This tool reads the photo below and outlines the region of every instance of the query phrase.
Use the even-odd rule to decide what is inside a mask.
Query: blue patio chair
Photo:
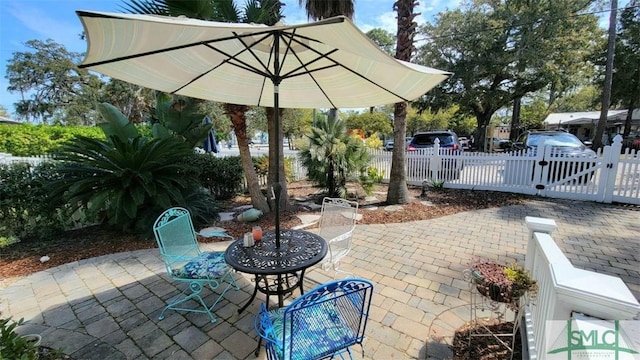
[[[224,252],[202,252],[199,248],[189,211],[183,208],[175,207],[167,210],[158,217],[153,227],[154,233],[167,273],[171,279],[180,282],[187,283],[187,287],[173,300],[167,305],[159,316],[160,320],[164,319],[164,311],[171,310],[205,313],[210,317],[212,323],[216,321],[212,311],[230,288],[239,289],[233,277],[233,270],[225,263]],[[226,286],[211,306],[207,305],[201,295],[203,289],[206,285],[213,291],[222,286],[226,281]],[[187,302],[195,302],[196,307],[185,307]]]
[[[373,286],[368,280],[350,278],[331,282],[319,286],[298,298],[287,307],[270,310],[263,303],[260,311],[255,320],[256,333],[265,341],[268,360],[283,359],[317,359],[339,355],[341,358],[346,351],[351,359],[350,346],[360,344],[364,357],[364,349],[362,345],[368,319]]]

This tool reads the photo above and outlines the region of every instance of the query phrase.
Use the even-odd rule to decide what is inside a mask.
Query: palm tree
[[[308,176],[310,180],[327,189],[327,196],[334,197],[346,197],[346,182],[368,165],[369,155],[360,140],[346,133],[346,122],[338,119],[320,118],[307,135],[310,141],[308,148],[301,151],[300,156],[303,163],[308,170]]]
[[[353,18],[354,12],[354,0],[299,0],[299,5],[304,6],[308,19],[319,20],[335,16],[343,15],[351,19]]]
[[[394,9],[397,13],[397,42],[395,59],[410,61],[414,47],[413,41],[417,25],[414,21],[415,16],[414,12],[415,0],[397,0],[394,4]],[[405,166],[406,154],[403,146],[395,146],[392,155],[392,163],[390,175],[390,179],[387,196],[387,202],[391,204],[401,204],[410,202],[409,193],[406,183],[406,177]],[[395,144],[405,144],[406,130],[407,102],[400,102],[395,104],[394,113],[394,140]]]
[[[215,21],[228,22],[262,23],[268,25],[274,25],[282,16],[281,11],[282,3],[277,0],[249,0],[241,11],[236,7],[232,0],[128,0],[129,4],[125,1],[125,9],[133,13],[178,16],[182,15],[192,18]],[[224,104],[223,108],[230,119],[238,141],[241,161],[246,178],[253,206],[265,213],[270,211],[269,204],[261,191],[250,154],[246,129],[246,118],[245,114],[248,109],[246,105]],[[286,204],[287,194],[285,185],[282,194]],[[275,134],[270,134],[270,138],[281,139]]]
[[[319,20],[335,16],[343,15],[350,19],[352,19],[354,15],[354,0],[299,0],[299,5],[304,6],[308,19]],[[334,120],[337,116],[337,108],[332,108],[329,112],[328,116]]]

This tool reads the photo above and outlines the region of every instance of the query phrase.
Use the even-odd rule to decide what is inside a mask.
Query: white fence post
[[[549,219],[543,218],[526,216],[525,221],[526,225],[529,230],[529,236],[527,246],[527,250],[525,260],[525,269],[531,271],[533,270],[535,258],[536,257],[535,250],[536,249],[534,233],[542,233],[550,235],[557,229],[557,225],[553,219]]]
[[[441,181],[439,174],[440,166],[442,161],[442,157],[440,153],[440,140],[436,137],[434,141],[433,152],[433,156],[430,157],[428,173],[429,178],[435,181]]]
[[[607,203],[612,203],[614,189],[618,168],[622,146],[623,137],[619,134],[614,137],[612,145],[604,147],[603,162],[603,173],[601,176],[599,186],[598,193],[602,194],[602,202]]]
[[[640,310],[640,305],[624,282],[618,277],[575,268],[550,235],[556,228],[555,221],[548,219],[526,217],[525,220],[530,231],[530,235],[525,262],[526,267],[538,284],[538,289],[535,306],[525,306],[524,323],[527,336],[527,359],[545,359],[547,324],[548,320],[570,320],[575,312],[608,320],[621,320],[634,318]]]

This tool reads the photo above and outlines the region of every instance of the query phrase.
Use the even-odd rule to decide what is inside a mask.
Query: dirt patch
[[[25,241],[14,244],[0,250],[0,285],[5,284],[11,280],[66,263],[118,252],[155,248],[155,239],[125,234],[97,226],[77,230],[70,231],[57,238],[35,241]],[[387,185],[381,184],[375,187],[373,194],[377,199],[365,201],[364,196],[358,200],[362,206],[378,209],[359,211],[364,217],[357,223],[366,224],[395,223],[431,219],[466,211],[524,203],[529,197],[523,195],[497,192],[445,189],[432,190],[422,197],[422,189],[418,187],[410,188],[410,203],[402,205],[403,211],[385,211]],[[321,203],[322,190],[304,182],[289,184],[288,190],[291,201],[290,209],[281,213],[280,218],[281,228],[289,228],[302,224],[296,215],[301,214],[319,214],[320,210],[311,210],[301,202],[292,199],[305,199],[309,202]],[[251,231],[252,226],[259,225],[266,229],[274,229],[274,214],[267,214],[255,222],[247,223],[235,221],[215,222],[207,226],[219,226],[225,228],[228,234],[238,239],[243,233]],[[223,211],[231,211],[238,206],[251,204],[248,196],[239,196],[234,199],[221,204]],[[49,256],[50,261],[40,262],[41,256]],[[203,238],[202,241],[216,241],[221,239],[215,238]]]

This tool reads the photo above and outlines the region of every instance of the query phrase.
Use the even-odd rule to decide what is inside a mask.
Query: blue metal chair
[[[268,311],[264,303],[255,321],[255,328],[257,333],[265,342],[268,360],[283,359],[318,359],[338,355],[342,358],[343,353],[348,353],[351,359],[350,345],[360,344],[364,356],[362,345],[368,319],[373,286],[368,280],[351,278],[330,282],[319,286],[300,297],[286,307]]]
[[[201,252],[197,242],[196,235],[189,212],[183,208],[175,207],[167,210],[158,217],[153,227],[154,233],[167,273],[171,279],[189,284],[185,290],[167,305],[159,316],[160,320],[164,319],[164,312],[170,309],[172,310],[205,313],[210,317],[212,323],[216,321],[212,311],[230,288],[239,289],[233,277],[233,270],[225,263],[224,252]],[[227,282],[226,286],[211,306],[207,305],[200,294],[206,285],[213,291]],[[187,302],[196,303],[196,307],[185,307]]]

